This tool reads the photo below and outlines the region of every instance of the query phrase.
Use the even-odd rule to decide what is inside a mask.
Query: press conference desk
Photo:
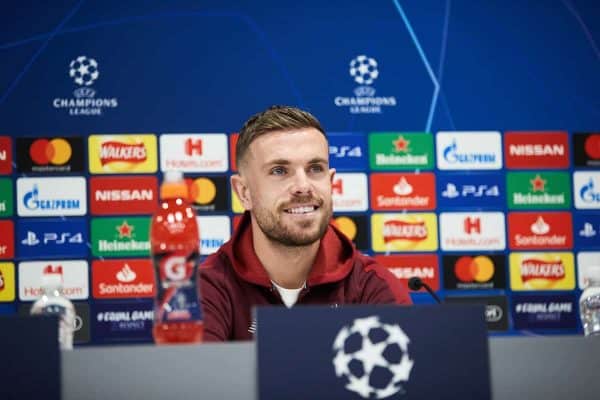
[[[117,400],[144,399],[256,399],[255,366],[255,346],[253,342],[224,344],[207,344],[195,346],[167,346],[159,347],[150,345],[84,348],[62,353],[62,391],[64,400],[103,399]],[[540,400],[565,399],[598,399],[600,392],[600,337],[590,338],[575,336],[554,337],[492,337],[489,341],[492,395],[493,400],[516,399]]]

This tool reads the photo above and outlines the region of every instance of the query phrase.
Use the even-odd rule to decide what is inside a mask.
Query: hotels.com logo
[[[477,217],[467,217],[466,219],[465,217],[463,224],[464,232],[467,234],[481,234],[481,219]]]
[[[227,135],[220,133],[210,133],[176,134],[166,133],[161,135],[159,139],[161,156],[160,161],[160,167],[162,171],[177,170],[188,173],[209,172],[225,172],[228,168],[228,151],[227,146],[228,140]]]
[[[188,138],[187,140],[186,138],[184,150],[186,155],[190,156],[197,155],[199,156],[203,155],[203,144],[202,139],[196,139]]]
[[[340,173],[335,175],[332,185],[332,196],[333,208],[335,212],[356,211],[366,211],[368,208],[368,187],[366,174],[362,173]]]

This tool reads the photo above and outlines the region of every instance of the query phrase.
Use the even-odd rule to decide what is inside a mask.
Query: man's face
[[[331,184],[335,170],[329,169],[328,158],[328,144],[322,133],[312,127],[291,131],[277,131],[260,136],[250,144],[242,170],[240,181],[244,183],[236,189],[245,208],[250,211],[256,224],[267,238],[288,246],[303,246],[313,243],[322,237],[332,216]]]

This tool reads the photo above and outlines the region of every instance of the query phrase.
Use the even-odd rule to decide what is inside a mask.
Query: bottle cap
[[[164,173],[163,178],[163,182],[160,188],[160,195],[161,199],[165,199],[182,198],[187,200],[189,195],[188,187],[184,180],[183,173],[180,171],[173,170],[169,170]]]

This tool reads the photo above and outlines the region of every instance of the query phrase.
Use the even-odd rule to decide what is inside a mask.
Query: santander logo
[[[136,279],[136,275],[135,273],[127,263],[126,263],[123,268],[119,271],[117,272],[116,276],[117,280],[124,283],[131,282]]]

